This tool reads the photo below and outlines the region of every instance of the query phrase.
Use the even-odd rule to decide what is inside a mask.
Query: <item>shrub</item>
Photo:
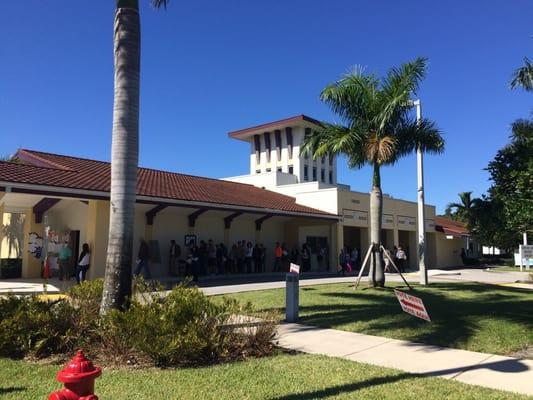
[[[154,294],[149,301],[133,301],[130,308],[127,312],[113,311],[108,314],[104,322],[106,347],[115,349],[124,354],[131,354],[136,352],[160,366],[177,365],[199,365],[243,357],[252,354],[256,355],[270,351],[268,343],[272,337],[274,327],[267,323],[259,329],[245,333],[236,326],[227,325],[231,317],[250,310],[233,300],[226,299],[222,302],[215,302],[197,289],[181,285],[174,288],[165,298]],[[258,351],[257,341],[261,343],[260,347],[262,351]]]
[[[0,355],[4,356],[19,357],[30,355],[41,357],[64,351],[69,349],[71,328],[68,316],[72,315],[72,310],[68,304],[61,302],[46,302],[39,299],[35,296],[18,297],[11,294],[0,299],[0,313],[2,317],[0,321]]]
[[[76,348],[82,348],[92,356],[105,362],[148,364],[162,366],[201,365],[241,358],[268,354],[272,349],[270,342],[273,336],[275,327],[274,322],[254,322],[250,328],[247,318],[237,317],[251,312],[250,307],[241,305],[235,300],[226,299],[219,301],[204,295],[200,290],[180,285],[164,296],[159,292],[152,292],[153,287],[142,280],[135,282],[133,299],[127,311],[110,311],[103,319],[98,315],[103,286],[102,279],[86,282],[69,290],[67,299],[53,302],[46,302],[34,296],[22,297],[11,295],[0,299],[0,356],[21,357],[25,356],[44,357],[52,355],[69,356]]]

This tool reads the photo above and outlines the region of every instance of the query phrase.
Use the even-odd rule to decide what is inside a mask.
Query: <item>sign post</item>
[[[299,269],[300,269],[299,265],[293,264],[291,263],[290,267],[290,271],[286,275],[286,322],[293,323],[297,322],[299,317]]]
[[[409,314],[414,316],[425,320],[431,323],[431,320],[421,298],[408,294],[399,290],[395,289],[394,291],[397,298],[401,306],[403,311]]]
[[[526,269],[529,270],[530,268],[530,260],[533,259],[533,245],[530,245],[524,244],[519,246],[520,266],[520,270],[522,273],[523,269],[523,265],[526,265]]]

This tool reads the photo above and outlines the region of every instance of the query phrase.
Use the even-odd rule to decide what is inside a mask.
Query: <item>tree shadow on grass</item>
[[[435,377],[450,375],[455,375],[468,371],[484,369],[507,373],[517,373],[529,370],[529,366],[518,360],[504,360],[500,361],[476,364],[469,367],[452,368],[448,369],[431,371],[423,374],[417,374],[401,373],[394,375],[377,377],[362,381],[349,384],[338,385],[323,389],[302,393],[298,393],[281,396],[274,399],[279,400],[304,400],[321,398],[355,392],[364,388],[393,383],[406,379],[418,378]]]
[[[25,390],[27,389],[24,387],[9,387],[5,388],[0,388],[0,395],[16,392],[26,391]]]
[[[339,299],[338,303],[323,304],[300,307],[302,323],[328,328],[342,328],[352,325],[352,329],[362,333],[380,335],[402,330],[402,339],[448,347],[463,347],[476,332],[483,328],[483,320],[492,320],[496,323],[513,323],[523,326],[526,332],[533,330],[533,319],[529,311],[533,308],[533,297],[531,292],[478,284],[455,284],[437,283],[428,288],[417,288],[414,294],[422,298],[433,322],[429,323],[403,313],[397,300],[389,290],[355,292],[351,293],[346,291],[333,292],[329,291],[317,294],[328,299]],[[455,294],[458,290],[464,292]],[[360,324],[356,328],[353,324]],[[525,298],[526,292],[529,297]]]

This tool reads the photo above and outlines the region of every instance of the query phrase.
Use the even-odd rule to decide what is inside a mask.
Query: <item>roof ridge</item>
[[[39,169],[43,169],[56,171],[71,172],[77,173],[79,172],[71,168],[63,167],[61,168],[53,166],[42,166],[24,163],[19,162],[5,161],[0,160],[0,163],[5,164],[13,165],[13,166],[30,168]]]
[[[68,167],[62,166],[58,163],[36,155],[34,153],[50,155],[51,156],[61,157],[80,160],[87,161],[96,162],[104,164],[112,164],[108,161],[99,160],[83,157],[73,156],[60,154],[27,149],[19,149],[19,151],[22,151],[44,162],[60,166],[59,169],[74,171],[74,169]],[[251,184],[239,182],[229,181],[223,179],[201,176],[185,173],[165,170],[148,167],[138,166],[138,169],[144,169],[142,170],[152,171],[190,177],[219,182],[226,182],[231,184],[242,185],[248,187],[257,187]],[[58,169],[52,167],[41,167],[45,168]],[[274,192],[273,193],[279,194],[281,193]],[[284,196],[293,197],[286,195]]]
[[[29,150],[27,149],[19,149],[16,154],[18,155],[21,152],[27,156],[31,158],[37,159],[38,161],[54,166],[52,167],[46,167],[44,168],[59,169],[67,171],[75,171],[75,170],[69,167],[42,157],[34,153],[37,153],[53,155],[59,156],[57,154],[47,153]]]

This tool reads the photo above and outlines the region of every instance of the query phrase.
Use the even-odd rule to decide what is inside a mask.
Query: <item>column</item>
[[[394,240],[393,246],[398,246],[399,244],[399,232],[397,228],[394,228],[393,231],[393,242]]]
[[[44,226],[41,219],[41,223],[36,223],[36,218],[32,208],[25,210],[25,213],[23,242],[22,263],[22,278],[37,278],[41,277],[41,256],[37,257],[33,254],[29,252],[29,241],[31,232],[41,236],[44,245]]]
[[[0,205],[0,262],[1,264],[2,254],[2,247],[4,235],[3,236],[4,212],[4,205],[2,202]],[[0,193],[0,202],[4,194],[2,193]],[[7,253],[6,258],[10,256]]]
[[[344,245],[344,226],[342,222],[338,222],[331,225],[331,232],[332,242],[330,248],[330,268],[332,272],[336,272],[339,265],[338,258],[341,251]]]
[[[87,231],[86,238],[91,254],[90,267],[88,273],[88,279],[93,279],[103,277],[105,273],[109,229],[110,205],[109,201],[101,200],[90,200],[88,206]],[[80,250],[82,244],[80,242]]]

